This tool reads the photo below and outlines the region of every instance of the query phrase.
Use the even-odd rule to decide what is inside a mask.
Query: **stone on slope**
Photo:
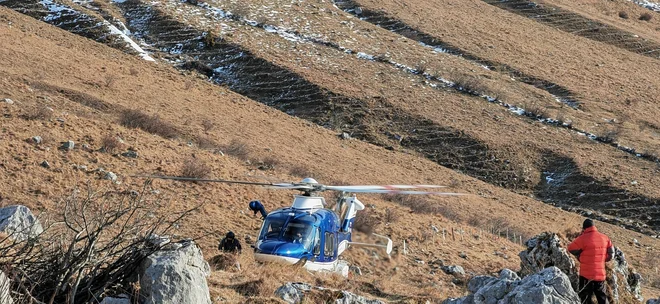
[[[13,304],[14,302],[13,298],[11,296],[11,283],[9,279],[5,274],[4,272],[0,271],[0,304]]]
[[[99,303],[102,304],[131,304],[129,297],[125,294],[121,294],[116,297],[106,297]]]
[[[648,304],[660,304],[660,298],[656,299],[650,299],[645,303]]]
[[[147,304],[200,304],[211,303],[206,277],[210,274],[210,267],[203,257],[201,250],[191,240],[175,243],[169,243],[158,251],[146,258],[139,268],[142,303]]]
[[[311,290],[311,285],[304,283],[293,283],[289,282],[284,285],[280,286],[275,292],[275,294],[287,303],[294,304],[301,303],[304,297],[304,293]]]
[[[487,276],[478,276],[471,279],[468,283],[469,296],[457,299],[449,299],[443,302],[445,304],[513,304],[532,303],[575,304],[579,303],[579,298],[571,286],[569,278],[557,267],[549,267],[538,273],[530,275],[521,280],[515,272],[505,269],[500,273],[498,278]]]
[[[562,246],[561,241],[557,234],[548,232],[544,232],[526,241],[527,249],[519,253],[521,261],[521,269],[520,273],[522,277],[539,272],[545,268],[553,266],[558,268],[568,276],[573,287],[577,289],[578,275],[577,268],[575,262],[566,249]]]
[[[7,206],[9,207],[0,208],[0,231],[8,235],[13,239],[17,241],[23,241],[37,236],[43,232],[43,229],[38,219],[33,214],[28,207],[20,205]]]
[[[628,293],[641,302],[643,298],[641,294],[641,283],[642,279],[640,274],[634,271],[628,264],[624,253],[617,247],[615,247],[615,253],[613,260],[614,265],[610,287],[614,299],[618,300],[621,294]]]
[[[312,287],[311,285],[304,283],[290,283],[290,282],[278,288],[275,292],[276,295],[287,303],[292,304],[302,303],[306,294],[312,292],[320,294],[314,299],[318,300],[322,298],[328,300],[327,303],[344,304],[383,304],[383,302],[375,299],[371,299],[342,290],[327,289],[320,287]]]

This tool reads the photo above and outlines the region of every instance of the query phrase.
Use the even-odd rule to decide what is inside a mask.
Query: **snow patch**
[[[143,49],[134,41],[128,36],[126,32],[130,33],[126,27],[124,26],[125,31],[122,31],[112,24],[104,20],[104,24],[108,27],[111,33],[112,34],[120,36],[129,46],[139,53],[140,57],[147,61],[155,61],[155,59],[153,58]]]

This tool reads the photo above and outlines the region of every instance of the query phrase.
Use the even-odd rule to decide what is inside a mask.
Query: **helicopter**
[[[250,201],[248,206],[255,214],[260,213],[263,220],[256,242],[253,246],[255,261],[299,265],[311,271],[326,271],[338,273],[346,277],[349,271],[349,265],[339,257],[349,247],[367,247],[384,249],[388,256],[392,253],[393,244],[391,238],[373,233],[386,244],[352,242],[352,234],[357,212],[365,209],[365,205],[357,198],[356,193],[406,194],[415,195],[449,195],[454,196],[465,195],[461,193],[422,191],[418,189],[437,189],[446,187],[435,185],[358,185],[335,186],[319,184],[314,178],[305,178],[297,183],[272,183],[166,176],[144,176],[150,178],[203,182],[213,182],[264,186],[275,189],[297,190],[302,194],[295,195],[291,206],[277,209],[268,213],[262,203],[257,200]],[[332,208],[328,209],[325,198],[318,193],[329,190],[341,192]]]

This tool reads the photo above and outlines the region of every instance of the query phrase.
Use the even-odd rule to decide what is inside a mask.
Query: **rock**
[[[38,145],[42,143],[43,141],[42,137],[40,136],[35,136],[31,138],[31,139],[33,143]]]
[[[656,299],[650,299],[645,303],[648,304],[660,304],[660,298]]]
[[[352,139],[351,138],[351,137],[347,132],[343,132],[340,134],[340,138],[346,140]]]
[[[613,258],[614,265],[611,276],[612,278],[610,286],[613,298],[617,300],[623,293],[629,294],[641,302],[643,298],[641,295],[641,283],[642,279],[641,275],[629,267],[624,253],[617,247],[615,247],[615,254]]]
[[[573,287],[577,289],[578,277],[578,273],[576,265],[574,261],[567,251],[562,245],[560,240],[557,234],[548,232],[544,232],[526,241],[527,249],[519,253],[521,261],[521,269],[520,273],[523,278],[530,274],[539,272],[547,267],[554,266],[558,268],[568,276],[571,281]]]
[[[124,294],[121,294],[116,297],[106,297],[99,303],[102,304],[131,304],[131,302],[128,295]]]
[[[467,259],[468,257],[466,253],[465,252],[461,252],[460,254],[459,252],[459,257],[464,258],[462,259]]]
[[[116,182],[118,177],[117,176],[115,173],[109,171],[104,175],[103,179],[107,180],[111,180],[112,182]]]
[[[304,293],[311,290],[311,285],[303,283],[289,283],[284,284],[275,291],[275,295],[279,297],[287,303],[293,304],[301,303],[304,297]]]
[[[60,149],[65,150],[73,150],[75,146],[75,143],[72,141],[68,141],[66,142],[62,142]]]
[[[304,283],[288,283],[278,288],[275,292],[275,294],[287,303],[292,304],[302,303],[306,293],[319,293],[320,295],[314,298],[317,301],[324,299],[331,300],[332,303],[341,304],[382,304],[383,302],[379,300],[370,299],[342,290],[327,289],[320,287],[311,287],[311,285]]]
[[[13,298],[11,296],[11,282],[4,272],[0,271],[0,303],[3,304],[13,304],[14,302]]]
[[[204,259],[201,250],[191,241],[182,242],[180,248],[173,250],[167,250],[161,249],[145,259],[139,267],[139,274],[141,290],[139,295],[144,296],[143,304],[200,304],[211,303],[206,277],[210,274],[210,266]],[[154,237],[153,240],[162,240],[162,237]]]
[[[349,266],[349,270],[356,275],[361,276],[363,275],[360,267],[354,265],[350,265],[352,266]]]
[[[167,236],[160,236],[156,234],[152,234],[147,237],[147,241],[151,246],[159,248],[171,242],[170,238]]]
[[[128,158],[136,158],[138,157],[138,153],[136,151],[130,150],[128,151],[121,154],[121,155]]]
[[[44,161],[40,163],[40,167],[41,166],[45,168],[50,168],[50,163],[49,165],[48,161]]]
[[[465,275],[465,271],[464,270],[461,266],[453,265],[451,266],[442,266],[441,269],[442,270],[446,273],[452,275]]]
[[[442,303],[447,304],[514,304],[532,303],[575,304],[579,303],[579,298],[571,286],[569,278],[557,267],[549,267],[538,273],[530,275],[521,280],[516,273],[510,270],[506,269],[500,273],[498,278],[487,276],[479,276],[475,277],[468,282],[468,290],[471,294],[465,297],[458,299],[448,299]]]
[[[8,98],[4,98],[3,101],[3,102],[12,105],[10,104],[14,104],[14,101],[13,100]]]
[[[530,275],[519,281],[520,283],[509,293],[503,299],[503,303],[519,304],[530,303],[547,303],[564,304],[580,303],[579,297],[572,287],[569,279],[558,267],[549,267],[536,274]]]
[[[0,209],[0,231],[11,236],[11,238],[17,241],[22,241],[36,237],[44,231],[39,221],[32,213],[28,207],[19,205],[5,207]]]

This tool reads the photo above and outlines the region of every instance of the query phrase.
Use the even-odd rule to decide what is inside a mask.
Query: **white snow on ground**
[[[648,9],[658,12],[660,12],[660,2],[653,2],[645,0],[628,0]]]
[[[61,18],[62,14],[63,11],[72,12],[70,13],[75,13],[75,11],[63,5],[54,2],[50,0],[43,0],[39,2],[41,4],[51,13],[42,19],[45,21],[52,21]]]
[[[117,27],[106,21],[104,21],[104,25],[106,25],[110,30],[111,34],[118,35],[126,42],[130,45],[131,49],[132,48],[139,53],[140,57],[141,57],[145,60],[150,61],[156,61],[144,50],[124,32],[118,29]],[[126,31],[128,31],[127,28]]]

